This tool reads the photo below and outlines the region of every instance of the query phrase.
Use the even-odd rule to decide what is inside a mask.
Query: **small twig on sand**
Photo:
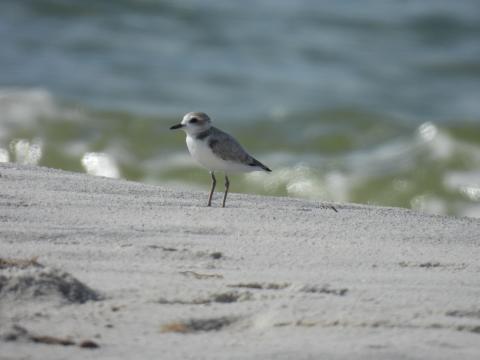
[[[210,278],[223,279],[223,275],[215,274],[203,274],[192,271],[181,271],[180,274],[187,276],[192,276],[197,279],[206,279]]]

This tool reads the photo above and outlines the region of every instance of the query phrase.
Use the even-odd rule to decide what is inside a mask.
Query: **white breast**
[[[240,163],[236,163],[231,161],[226,161],[215,155],[209,147],[207,142],[202,140],[198,140],[188,135],[187,134],[186,140],[187,146],[190,153],[193,158],[204,167],[211,171],[239,172],[245,172],[254,171],[258,169]]]

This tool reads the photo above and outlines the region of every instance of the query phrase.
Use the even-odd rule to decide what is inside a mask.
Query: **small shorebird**
[[[223,171],[225,175],[225,191],[222,204],[224,208],[230,183],[228,177],[228,173],[241,172],[261,171],[272,172],[269,168],[261,163],[246,152],[240,144],[230,135],[212,126],[210,118],[207,114],[200,112],[190,112],[185,115],[180,123],[169,128],[172,130],[177,129],[183,129],[186,133],[186,141],[189,152],[194,159],[209,171],[212,179],[212,183],[207,206],[211,206],[211,202],[216,183],[216,179],[214,175],[214,171]]]

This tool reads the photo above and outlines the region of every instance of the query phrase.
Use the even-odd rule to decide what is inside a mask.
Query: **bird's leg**
[[[207,206],[211,206],[211,202],[213,194],[216,184],[216,179],[212,170],[210,173],[212,179],[212,183],[211,190],[209,195],[208,202]]]
[[[229,183],[230,185],[228,177],[225,173],[225,191],[223,199],[222,206],[224,209],[225,205],[225,204],[229,188]]]

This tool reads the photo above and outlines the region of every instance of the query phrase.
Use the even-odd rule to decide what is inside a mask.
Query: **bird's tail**
[[[273,171],[266,166],[257,160],[253,158],[249,165],[250,166],[254,167],[259,167],[265,171],[269,172]]]

